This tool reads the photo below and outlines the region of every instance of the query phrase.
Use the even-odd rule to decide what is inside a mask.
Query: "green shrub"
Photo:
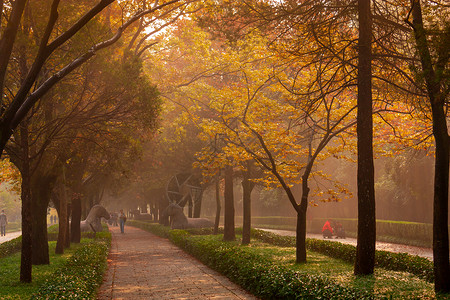
[[[59,232],[48,232],[48,241],[57,241]],[[82,232],[81,234],[81,238],[87,238],[92,239],[96,237],[96,233],[95,233],[93,232]],[[97,233],[97,234],[101,233],[99,232]]]
[[[137,227],[150,231],[163,237],[169,237],[173,243],[193,255],[206,264],[222,273],[244,287],[261,296],[270,294],[275,292],[262,291],[262,289],[276,289],[271,285],[275,285],[281,289],[285,289],[281,283],[272,283],[266,282],[259,287],[260,291],[255,292],[250,285],[254,284],[258,287],[258,283],[250,279],[256,276],[250,272],[246,275],[240,271],[235,275],[236,269],[246,269],[245,265],[240,266],[238,262],[232,262],[233,259],[239,260],[243,257],[244,262],[255,258],[244,255],[250,255],[239,252],[247,248],[241,248],[237,247],[231,243],[220,243],[220,246],[215,242],[210,245],[201,240],[197,241],[194,234],[199,234],[203,235],[212,233],[212,229],[204,229],[172,230],[168,227],[156,224],[148,225],[142,222],[134,221]],[[377,250],[375,254],[375,262],[377,267],[395,271],[406,271],[430,282],[434,282],[433,264],[429,259],[405,253],[396,253]],[[356,255],[356,247],[351,245],[334,242],[315,239],[306,239],[306,245],[307,249],[335,258],[337,258],[350,263],[354,263]],[[252,237],[265,243],[283,247],[295,247],[296,242],[295,237],[289,236],[282,236],[262,230],[252,229]],[[259,269],[252,265],[250,268],[256,272],[267,272]],[[262,264],[262,258],[258,258],[256,265]],[[227,257],[231,253],[238,253],[233,258]],[[270,276],[275,276],[278,271],[274,269],[269,269],[275,272]],[[242,228],[237,228],[236,233],[242,232]],[[251,284],[245,285],[246,280],[250,280]],[[261,282],[268,279],[258,277]],[[291,290],[279,293],[291,293]],[[283,284],[292,285],[289,281]],[[270,287],[264,287],[265,283]],[[264,263],[270,264],[268,260]],[[277,297],[273,295],[268,298]],[[302,278],[308,282],[308,279]],[[297,282],[298,278],[293,281]],[[296,272],[295,276],[299,276]],[[315,278],[318,281],[322,280]],[[339,287],[339,294],[341,291]]]
[[[409,245],[424,247],[432,247],[432,225],[427,223],[407,222],[402,221],[380,220],[376,220],[377,240],[381,241],[399,243],[403,243]],[[339,221],[343,226],[346,232],[347,236],[356,237],[357,231],[357,219],[352,219],[336,218],[335,221]],[[327,219],[325,218],[315,218],[307,224],[308,232],[317,234],[321,234],[321,230],[323,225]]]
[[[345,287],[323,276],[307,274],[303,272],[295,271],[273,263],[271,260],[255,252],[249,247],[241,247],[234,243],[218,241],[217,237],[192,236],[186,230],[172,230],[170,233],[170,240],[175,244],[200,260],[207,265],[228,277],[228,278],[254,294],[265,299],[369,299],[373,297],[369,293]]]
[[[169,236],[170,227],[164,226],[158,223],[151,223],[142,221],[132,220],[127,220],[126,225],[131,226],[133,226],[144,230],[149,231],[161,237],[163,237],[168,238]]]
[[[396,253],[377,250],[375,254],[375,266],[394,271],[406,271],[430,282],[434,281],[433,263],[429,260],[425,258],[405,253]],[[315,239],[306,239],[306,245],[307,249],[324,254],[331,257],[341,259],[350,263],[354,263],[356,255],[356,246],[341,243]],[[282,236],[261,230],[252,229],[252,237],[267,243],[283,247],[295,247],[295,237],[289,236]]]
[[[51,279],[47,280],[39,289],[37,293],[32,296],[31,299],[96,299],[96,291],[102,282],[102,278],[107,265],[107,258],[111,241],[111,235],[107,232],[97,233],[97,239],[85,245],[79,249],[68,259],[66,263],[53,274]]]
[[[8,256],[21,250],[21,243],[22,237],[20,236],[16,238],[6,242],[0,244],[0,258],[2,258]]]

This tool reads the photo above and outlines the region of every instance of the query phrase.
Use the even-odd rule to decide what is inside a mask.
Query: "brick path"
[[[109,299],[207,299],[257,299],[230,281],[225,277],[210,269],[172,244],[167,240],[137,228],[125,226],[125,233],[121,234],[118,227],[110,227],[112,234],[112,246],[108,261],[108,269],[98,295],[98,299],[102,300]]]

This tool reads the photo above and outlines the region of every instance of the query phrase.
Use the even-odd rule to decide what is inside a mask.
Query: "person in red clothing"
[[[324,225],[322,229],[323,237],[326,238],[332,238],[333,232],[333,228],[332,228],[329,220],[327,220]]]

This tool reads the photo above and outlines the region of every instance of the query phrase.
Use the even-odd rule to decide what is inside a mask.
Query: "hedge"
[[[432,224],[425,223],[382,220],[376,220],[377,240],[387,242],[391,242],[423,247],[432,247]],[[296,217],[272,216],[266,217],[252,217],[252,226],[258,227],[265,227],[277,229],[284,229],[295,230],[296,226]],[[357,219],[343,218],[330,218],[341,223],[346,231],[347,236],[355,238],[357,235]],[[307,229],[308,233],[321,234],[321,230],[327,218],[315,218],[311,220],[307,220]],[[236,219],[237,224],[242,224],[242,216],[237,216]]]
[[[376,250],[375,255],[375,266],[386,269],[396,271],[405,271],[414,274],[421,278],[430,282],[434,282],[433,263],[429,259],[405,253],[397,253],[386,251]],[[306,245],[307,249],[324,254],[331,257],[341,259],[350,263],[354,263],[356,255],[356,246],[341,243],[315,239],[306,239]],[[257,239],[275,245],[283,247],[295,247],[295,237],[289,236],[282,236],[262,230],[252,229],[252,236]]]
[[[374,297],[367,292],[345,287],[331,280],[324,276],[316,275],[312,275],[299,271],[295,271],[279,265],[275,264],[264,256],[251,252],[251,248],[245,247],[240,247],[235,244],[219,241],[215,239],[201,238],[191,235],[186,230],[171,230],[169,233],[169,239],[175,244],[201,261],[205,264],[216,270],[244,288],[259,297],[266,299],[371,299]]]
[[[79,249],[68,259],[66,263],[53,274],[51,279],[47,280],[30,299],[95,299],[97,290],[102,282],[103,274],[107,266],[107,258],[111,242],[111,234],[108,232],[97,233],[95,240],[84,245]]]
[[[21,250],[21,243],[22,237],[20,236],[16,238],[6,242],[0,244],[0,258],[2,258],[10,255]]]
[[[389,270],[398,271],[405,271],[415,275],[429,282],[434,282],[433,262],[428,259],[418,256],[405,253],[397,253],[386,251],[376,250],[375,257],[375,266]],[[315,239],[306,239],[306,246],[308,250],[314,251],[335,258],[343,260],[350,263],[354,263],[356,255],[356,246],[341,243]],[[282,247],[295,247],[296,242],[295,237],[289,236],[283,236],[262,230],[252,229],[251,233],[252,237],[267,243]],[[131,221],[130,225],[135,226],[154,233],[162,237],[170,237],[170,228],[155,223],[151,223],[136,221]],[[184,231],[193,234],[212,234],[212,229],[189,229]],[[242,228],[236,228],[236,233],[242,232]]]

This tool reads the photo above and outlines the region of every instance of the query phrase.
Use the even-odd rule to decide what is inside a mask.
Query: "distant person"
[[[1,236],[5,236],[6,234],[6,226],[8,223],[6,213],[5,215],[4,210],[2,210],[0,214],[0,228]]]
[[[332,228],[329,220],[327,220],[324,225],[322,229],[323,237],[326,238],[332,238],[333,233],[333,229]]]
[[[126,220],[126,216],[123,211],[122,208],[119,213],[119,221],[121,233],[124,233],[124,227]]]

